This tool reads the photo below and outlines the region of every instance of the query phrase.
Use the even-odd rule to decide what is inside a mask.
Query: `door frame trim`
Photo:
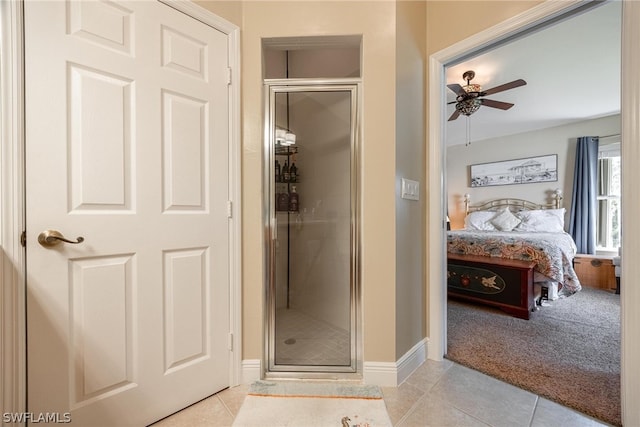
[[[546,22],[572,10],[590,4],[593,0],[577,0],[557,1],[549,0],[516,16],[431,55],[429,59],[429,93],[428,120],[430,124],[427,139],[427,186],[435,190],[429,193],[427,220],[427,248],[426,257],[428,290],[427,295],[428,359],[441,360],[446,352],[446,295],[445,264],[446,260],[444,222],[446,207],[446,177],[444,169],[446,162],[446,150],[444,138],[446,118],[445,65],[470,55],[498,41],[522,32],[541,22]],[[623,158],[622,207],[622,222],[626,238],[622,243],[622,251],[627,259],[638,259],[640,255],[640,240],[635,238],[640,234],[640,227],[634,219],[640,209],[640,201],[633,187],[640,177],[640,169],[634,164],[640,157],[640,125],[638,105],[640,105],[640,84],[637,79],[640,68],[640,55],[636,54],[640,31],[637,25],[640,15],[640,2],[624,2],[622,10],[621,125]],[[637,307],[640,300],[640,288],[631,286],[621,293],[621,397],[623,425],[639,425],[640,414],[635,403],[639,398],[640,365],[634,362],[640,357],[639,333],[637,327],[640,316],[628,307]],[[640,272],[640,264],[627,262],[623,264],[622,277],[636,277]]]
[[[0,81],[1,105],[0,110],[0,200],[6,202],[0,204],[0,289],[0,320],[3,326],[0,332],[0,413],[24,413],[26,409],[26,252],[20,243],[20,236],[25,228],[24,177],[24,105],[23,28],[23,6],[21,1],[0,2],[0,17],[2,24],[1,58]]]
[[[20,237],[25,227],[24,147],[25,143],[24,102],[24,29],[23,0],[8,2],[0,2],[1,40],[0,87],[2,93],[0,119],[0,200],[7,201],[0,204],[0,311],[0,320],[3,326],[0,332],[0,413],[26,413],[26,379],[27,371],[26,356],[26,262],[25,249],[20,242]],[[238,26],[189,1],[179,0],[158,0],[163,3],[222,32],[227,35],[231,81],[229,85],[229,198],[232,208],[232,213],[229,223],[229,249],[230,363],[229,386],[240,385],[241,378],[242,336],[241,318],[242,284],[241,258],[242,252],[241,231],[242,227],[241,192],[241,161],[240,59],[240,30]]]

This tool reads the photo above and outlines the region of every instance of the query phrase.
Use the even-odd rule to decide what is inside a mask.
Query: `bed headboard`
[[[562,206],[562,200],[563,198],[561,189],[554,189],[552,196],[552,202],[547,204],[538,204],[523,199],[509,198],[496,199],[477,205],[470,205],[471,199],[468,193],[464,195],[465,215],[468,215],[470,212],[488,210],[498,210],[505,207],[513,211],[548,209],[560,209]]]

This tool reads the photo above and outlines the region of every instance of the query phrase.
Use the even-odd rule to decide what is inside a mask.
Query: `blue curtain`
[[[579,137],[577,142],[570,220],[569,233],[576,242],[578,253],[587,254],[595,254],[596,248],[596,232],[597,182],[597,168],[599,137]]]

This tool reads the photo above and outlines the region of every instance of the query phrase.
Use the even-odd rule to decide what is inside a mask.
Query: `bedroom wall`
[[[563,206],[569,211],[571,204],[575,151],[577,137],[620,134],[620,114],[516,135],[475,142],[468,146],[462,145],[451,146],[447,150],[447,172],[448,206],[452,229],[462,228],[464,223],[464,208],[463,197],[465,193],[469,193],[473,204],[497,198],[509,197],[525,199],[538,203],[549,203],[551,192],[558,187],[564,192]],[[554,182],[482,187],[470,188],[470,165],[482,163],[523,158],[549,154],[558,154],[558,181]],[[568,225],[568,213],[564,223]]]

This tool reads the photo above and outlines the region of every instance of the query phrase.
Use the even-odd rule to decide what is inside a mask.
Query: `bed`
[[[534,299],[540,303],[543,298],[551,300],[571,295],[581,290],[581,285],[573,267],[573,259],[576,254],[576,245],[570,235],[564,231],[564,222],[565,210],[561,205],[562,199],[561,193],[556,190],[553,194],[553,202],[548,204],[538,204],[520,199],[498,199],[477,205],[471,205],[469,196],[465,194],[465,229],[447,231],[447,250],[449,255],[448,282],[449,293],[455,296],[466,296],[474,300],[480,300],[490,303],[498,301],[504,297],[503,292],[481,284],[476,290],[461,285],[461,263],[471,267],[480,260],[485,260],[496,268],[488,268],[484,264],[484,281],[491,281],[491,273],[497,273],[498,279],[503,275],[497,269],[513,260],[531,263],[533,270],[531,279],[523,277],[521,283],[513,283],[515,279],[504,280],[506,286],[520,287],[519,309],[535,309]],[[524,280],[531,281],[530,285],[523,282]],[[466,256],[469,262],[462,263]],[[513,297],[514,305],[518,298]]]

